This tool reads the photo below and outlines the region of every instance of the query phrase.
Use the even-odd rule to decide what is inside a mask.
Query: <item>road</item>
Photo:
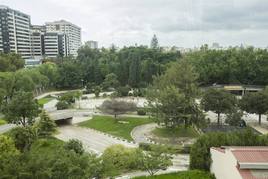
[[[64,141],[67,141],[71,139],[77,139],[81,141],[86,151],[93,152],[100,154],[108,147],[115,144],[121,144],[127,147],[136,147],[139,145],[132,143],[131,143],[121,140],[118,139],[105,134],[92,129],[68,125],[69,126],[63,126],[58,129],[60,133],[56,135],[57,138]]]
[[[4,133],[17,126],[14,124],[3,124],[5,125],[1,125],[0,128],[0,134]]]

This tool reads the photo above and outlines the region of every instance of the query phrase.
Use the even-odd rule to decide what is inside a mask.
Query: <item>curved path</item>
[[[150,123],[148,124],[147,124],[135,127],[131,132],[131,136],[136,143],[151,143],[147,138],[148,134],[154,129],[158,126],[157,125],[156,123]]]

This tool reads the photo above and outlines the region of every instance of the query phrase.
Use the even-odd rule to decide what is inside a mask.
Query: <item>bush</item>
[[[101,91],[101,87],[100,86],[96,86],[95,88],[94,86],[94,91],[95,97],[99,97]]]
[[[52,136],[52,135],[56,130],[56,126],[55,121],[51,119],[45,111],[43,111],[40,115],[40,120],[38,121],[36,125],[38,132],[38,136],[43,137],[48,137]]]
[[[117,175],[122,171],[138,170],[139,168],[139,161],[141,155],[141,151],[137,149],[133,148],[127,148],[122,145],[113,145],[105,150],[102,156],[104,167],[105,171],[106,171],[108,176],[112,176]]]
[[[82,96],[81,100],[82,99],[83,100],[87,100],[89,98],[86,96]]]
[[[210,152],[210,148],[212,147],[229,146],[264,146],[268,145],[268,137],[264,136],[260,136],[256,134],[250,129],[249,128],[239,132],[227,133],[220,132],[214,133],[210,133],[203,135],[192,145],[190,153],[190,168],[193,169],[198,169],[205,170],[209,171],[211,162]]]
[[[72,139],[68,141],[64,146],[65,149],[74,151],[75,153],[80,154],[80,155],[84,153],[84,151],[83,147],[82,142],[76,139]]]
[[[140,149],[147,151],[153,151],[157,150],[161,151],[165,153],[172,154],[188,154],[190,153],[191,145],[180,146],[178,145],[166,145],[152,144],[144,143],[140,143],[139,146]]]
[[[145,109],[140,108],[140,109],[137,110],[137,114],[142,116],[146,115],[146,113]]]
[[[117,93],[118,97],[123,97],[128,96],[130,89],[128,86],[123,86],[125,87],[118,87],[117,89]]]
[[[56,105],[57,110],[61,110],[68,109],[69,108],[69,104],[67,102],[63,101],[59,101]]]

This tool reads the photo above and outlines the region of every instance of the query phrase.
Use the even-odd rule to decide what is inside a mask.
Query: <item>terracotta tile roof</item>
[[[233,150],[232,152],[235,157],[236,158],[238,162],[255,163],[268,163],[268,147],[265,149],[245,149],[247,150],[241,149]]]

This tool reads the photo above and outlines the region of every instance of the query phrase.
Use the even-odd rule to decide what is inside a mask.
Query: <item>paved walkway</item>
[[[131,135],[135,142],[138,143],[150,143],[150,142],[147,138],[147,136],[151,131],[157,127],[157,124],[155,123],[149,123],[151,124],[147,124],[135,127],[131,132]]]
[[[56,135],[57,138],[64,141],[67,141],[71,139],[77,139],[81,141],[82,142],[85,149],[90,152],[94,152],[98,154],[100,154],[108,147],[115,144],[121,144],[127,147],[139,147],[135,144],[131,143],[121,140],[118,139],[105,134],[92,129],[79,127],[75,126],[63,126],[58,129],[60,133]]]

